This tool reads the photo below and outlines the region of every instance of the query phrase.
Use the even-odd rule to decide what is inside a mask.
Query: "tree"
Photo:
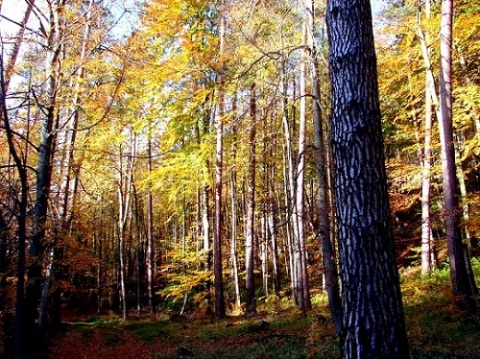
[[[475,284],[473,274],[465,245],[462,241],[462,237],[456,173],[454,139],[453,135],[452,114],[452,34],[453,8],[453,0],[442,0],[440,55],[440,72],[439,121],[441,148],[443,183],[445,225],[450,264],[450,271],[453,293],[458,306],[462,309],[471,312],[476,312],[478,308],[477,298],[478,290]]]
[[[245,251],[246,305],[246,313],[256,313],[255,292],[254,267],[255,227],[255,185],[256,153],[255,139],[256,135],[256,99],[255,84],[252,84],[251,89],[250,118],[251,123],[249,133],[249,159],[247,183],[246,210],[245,246]]]
[[[7,95],[6,91],[7,87],[4,80],[3,61],[3,54],[0,54],[0,110],[6,134],[10,156],[13,158],[14,164],[19,176],[21,189],[18,201],[18,212],[16,213],[18,242],[17,247],[18,254],[17,263],[17,276],[16,291],[14,335],[14,343],[13,354],[15,358],[21,358],[25,347],[24,324],[24,294],[25,274],[26,268],[25,264],[26,254],[27,229],[28,192],[29,188],[26,167],[21,158],[16,147],[14,137],[14,133],[11,128],[8,114],[6,101]],[[3,235],[6,235],[6,224],[1,214],[1,229],[2,233],[0,233],[2,242],[4,241]]]
[[[433,269],[434,265],[432,260],[433,256],[433,250],[430,208],[430,192],[432,156],[431,142],[432,132],[432,116],[433,118],[432,105],[433,99],[437,99],[431,66],[428,47],[429,31],[423,32],[421,27],[420,16],[420,11],[418,10],[417,15],[419,31],[419,37],[425,64],[425,113],[424,136],[424,142],[423,151],[421,151],[423,161],[422,182],[422,230],[421,234],[422,238],[421,247],[421,271],[423,275],[427,274]],[[431,5],[430,0],[425,0],[425,16],[428,21],[431,17]]]
[[[219,33],[219,45],[220,65],[218,77],[218,114],[216,124],[216,131],[215,176],[215,183],[214,187],[215,199],[214,225],[215,225],[213,237],[213,263],[214,279],[215,301],[215,312],[217,317],[221,318],[225,317],[225,305],[223,285],[222,250],[222,191],[223,169],[223,125],[225,113],[225,67],[223,63],[223,57],[225,54],[225,2],[220,0],[219,18]]]
[[[310,68],[312,83],[314,131],[315,163],[317,174],[318,189],[317,200],[317,220],[318,224],[317,228],[321,243],[324,280],[324,286],[328,297],[330,310],[334,322],[336,334],[339,334],[341,329],[341,320],[342,316],[341,309],[340,287],[339,282],[335,251],[332,243],[333,237],[330,223],[332,212],[330,200],[329,175],[329,166],[328,161],[331,150],[327,144],[325,131],[325,127],[322,116],[320,82],[320,68],[318,59],[319,53],[316,39],[314,35],[316,30],[315,13],[315,8],[313,0],[310,5],[305,0],[305,11],[307,18],[308,32],[307,30],[310,50]]]
[[[329,61],[332,96],[332,137],[334,168],[334,181],[342,287],[342,302],[343,314],[341,338],[342,358],[408,358],[409,354],[396,261],[387,185],[378,91],[376,61],[370,4],[368,0],[353,1],[329,0],[327,7],[327,27],[330,50]]]
[[[61,75],[59,69],[59,63],[61,59],[63,29],[62,25],[63,5],[61,1],[56,0],[49,3],[48,12],[49,21],[48,25],[49,33],[46,37],[44,101],[39,101],[38,105],[42,110],[42,115],[36,172],[36,196],[34,210],[34,226],[32,238],[29,247],[29,257],[30,261],[27,273],[28,280],[25,291],[25,329],[30,330],[29,335],[33,334],[37,312],[37,306],[41,296],[42,276],[44,255],[46,250],[47,226],[47,221],[49,198],[52,185],[53,165],[56,143],[56,132],[58,125],[59,110],[58,105],[58,89],[60,85]]]

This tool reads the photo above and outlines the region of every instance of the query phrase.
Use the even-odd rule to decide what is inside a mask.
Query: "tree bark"
[[[223,63],[221,63],[220,70],[218,76],[218,107],[219,109],[216,124],[217,129],[216,138],[215,184],[214,188],[215,196],[214,231],[213,238],[213,267],[214,279],[215,301],[215,313],[217,318],[223,318],[226,316],[223,283],[222,252],[222,191],[223,169],[223,124],[225,112],[224,95],[225,97],[224,85],[225,87],[224,68]],[[220,6],[220,25],[219,30],[220,42],[220,46],[219,50],[221,61],[225,51],[225,5],[224,0],[222,0]]]
[[[154,229],[153,218],[154,217],[153,210],[153,194],[151,188],[151,184],[149,183],[147,191],[147,233],[146,254],[147,276],[147,284],[148,306],[151,313],[156,313],[156,307],[154,291],[154,242],[153,233]],[[152,172],[152,154],[151,123],[149,125],[149,130],[147,148],[147,170],[149,174]]]
[[[395,253],[388,195],[378,90],[376,62],[370,2],[366,0],[329,0],[327,7],[327,26],[330,50],[329,61],[332,92],[332,135],[335,181],[335,193],[342,286],[342,301],[343,315],[341,337],[342,358],[408,358],[409,354]]]
[[[127,156],[126,166],[124,165],[124,161],[122,147],[120,147],[118,170],[118,185],[117,189],[118,197],[118,235],[119,245],[118,249],[119,253],[120,294],[122,303],[122,317],[123,321],[128,320],[128,308],[126,278],[127,275],[126,270],[125,244],[127,233],[127,224],[129,216],[131,212],[131,205],[132,189],[134,165],[134,160],[136,152],[136,138],[134,137],[131,145],[130,152]]]
[[[477,298],[478,290],[475,284],[466,247],[462,241],[457,181],[456,176],[455,155],[453,134],[452,113],[452,85],[451,81],[452,51],[452,31],[453,9],[453,0],[442,0],[440,56],[440,106],[439,121],[441,148],[444,202],[444,209],[446,236],[449,255],[452,290],[458,307],[469,312],[476,312],[478,308]]]
[[[249,160],[247,182],[246,224],[245,233],[245,251],[246,291],[246,313],[256,313],[255,294],[254,267],[255,231],[255,190],[256,148],[255,144],[256,130],[256,112],[255,83],[251,87],[250,113],[249,144]]]
[[[27,8],[25,12],[24,17],[20,25],[19,31],[16,37],[16,40],[13,46],[12,52],[6,69],[5,70],[6,74],[5,75],[4,83],[3,84],[5,92],[7,93],[9,88],[11,77],[13,73],[20,49],[23,42],[24,37],[27,25],[31,14],[35,4],[35,0],[30,0],[27,4]]]
[[[430,212],[430,176],[432,161],[431,136],[432,134],[432,105],[438,106],[438,96],[436,92],[433,73],[431,68],[428,42],[430,33],[423,31],[420,16],[420,9],[417,10],[417,26],[421,49],[425,67],[425,113],[424,136],[424,145],[422,155],[422,196],[421,200],[422,216],[421,251],[421,272],[424,276],[434,268],[434,261]],[[425,0],[425,15],[428,20],[430,17],[430,0]]]
[[[14,342],[13,353],[15,359],[22,358],[27,337],[25,336],[24,305],[25,273],[27,231],[28,187],[27,171],[16,149],[12,130],[10,124],[6,103],[8,86],[5,86],[4,80],[3,61],[3,54],[0,52],[0,110],[7,139],[9,152],[19,176],[21,188],[18,209],[18,213],[16,217],[18,228],[17,232],[18,240],[17,249],[18,253],[17,258],[17,279],[16,288],[15,317],[13,337]],[[6,230],[6,224],[2,225],[2,230]]]
[[[336,334],[339,335],[341,328],[342,314],[339,279],[336,258],[335,249],[332,242],[332,229],[330,225],[332,210],[329,193],[328,173],[329,169],[327,154],[330,150],[325,142],[325,131],[322,119],[321,97],[320,86],[318,56],[318,50],[315,37],[314,36],[316,27],[314,20],[315,9],[313,0],[310,2],[306,0],[305,9],[308,20],[308,33],[310,52],[310,64],[312,83],[314,130],[315,162],[317,173],[317,185],[318,185],[316,205],[318,227],[317,228],[321,243],[324,280],[324,287],[327,293],[331,315],[334,323]]]
[[[298,162],[296,168],[296,186],[294,212],[294,219],[297,227],[296,250],[297,257],[296,262],[298,277],[298,298],[299,308],[304,311],[311,310],[311,305],[307,267],[307,257],[305,227],[305,187],[304,183],[305,173],[306,129],[306,64],[307,60],[306,55],[306,50],[301,50],[300,67],[299,86],[300,106],[298,144]],[[303,43],[306,44],[306,24],[303,25]]]
[[[52,176],[52,166],[56,134],[54,130],[58,115],[57,100],[57,93],[60,74],[58,70],[62,42],[61,23],[62,10],[63,4],[57,0],[49,3],[49,31],[47,39],[47,45],[45,71],[45,86],[46,102],[38,105],[45,107],[45,116],[41,123],[40,142],[38,148],[38,154],[36,174],[36,197],[34,209],[34,227],[29,249],[29,265],[27,273],[27,283],[25,291],[25,308],[24,312],[25,328],[29,331],[28,335],[33,335],[36,327],[35,321],[38,313],[37,309],[41,295],[43,263],[45,248],[46,230],[49,197],[51,188]]]

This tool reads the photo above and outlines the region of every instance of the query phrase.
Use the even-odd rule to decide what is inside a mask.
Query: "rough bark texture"
[[[342,358],[409,358],[409,353],[396,262],[388,196],[379,102],[375,55],[370,4],[368,0],[330,0],[327,9],[327,28],[329,33],[330,49],[329,63],[332,88],[332,111],[333,131],[332,136],[334,161],[336,205],[341,269],[343,315],[341,337]]]

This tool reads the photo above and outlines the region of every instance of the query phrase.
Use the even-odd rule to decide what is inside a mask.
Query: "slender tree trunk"
[[[240,286],[238,267],[238,226],[237,193],[237,175],[236,166],[237,142],[237,136],[236,136],[238,128],[234,124],[232,149],[234,166],[231,171],[230,179],[231,199],[231,253],[232,278],[234,283],[234,300],[236,309],[240,309],[241,305]]]
[[[153,232],[154,228],[153,221],[153,196],[150,183],[147,192],[147,234],[146,253],[147,275],[147,287],[148,303],[149,309],[151,313],[156,313],[156,306],[154,292],[154,236]],[[149,134],[147,146],[148,155],[147,166],[147,170],[149,174],[152,172],[152,150],[151,129],[149,129]]]
[[[271,162],[266,160],[266,181],[268,189],[266,214],[267,216],[268,236],[270,240],[270,244],[272,253],[272,264],[273,288],[276,296],[279,297],[281,288],[281,280],[280,265],[278,243],[277,218],[276,216],[277,208],[275,194],[275,167]],[[272,155],[275,147],[276,147],[276,140],[275,135],[273,135],[272,142],[273,142],[270,146],[270,155]],[[267,147],[267,140],[265,135],[265,146]]]
[[[120,293],[122,304],[122,317],[123,321],[128,321],[128,308],[126,280],[127,275],[126,270],[127,259],[125,256],[125,242],[127,234],[127,223],[131,210],[130,206],[132,191],[134,165],[134,160],[136,152],[136,138],[134,138],[131,144],[130,152],[127,161],[127,165],[125,169],[122,148],[120,146],[118,176],[118,204],[119,208],[118,219],[119,262],[120,288]]]
[[[35,0],[30,0],[27,4],[27,8],[24,15],[22,22],[21,22],[19,31],[16,37],[16,41],[14,43],[7,67],[5,70],[5,77],[3,85],[4,87],[5,93],[7,93],[9,88],[10,81],[14,71],[15,66],[21,46],[22,45],[26,29],[30,16],[35,5]]]
[[[223,318],[226,316],[225,309],[225,304],[223,284],[222,251],[222,192],[223,170],[223,124],[225,112],[224,106],[224,99],[225,93],[224,88],[225,84],[224,73],[224,67],[222,62],[218,78],[218,104],[219,112],[217,118],[216,151],[215,174],[215,184],[214,188],[215,196],[215,203],[213,245],[213,261],[214,279],[215,301],[215,313],[217,318]],[[220,6],[220,26],[219,30],[220,42],[220,48],[219,50],[220,58],[224,58],[225,50],[225,2],[222,0]]]
[[[38,155],[36,175],[36,196],[34,212],[34,231],[29,248],[29,256],[30,260],[27,275],[28,280],[25,292],[25,308],[24,312],[25,328],[29,331],[28,335],[34,336],[34,331],[37,326],[35,322],[37,315],[37,309],[41,295],[43,263],[45,249],[46,229],[48,209],[48,203],[51,187],[53,154],[54,156],[55,136],[54,129],[58,114],[57,103],[57,94],[59,79],[58,65],[61,48],[61,20],[63,4],[59,1],[52,1],[49,5],[49,13],[50,27],[47,41],[48,49],[46,54],[45,77],[45,87],[46,101],[44,105],[45,109],[45,116],[41,123],[40,142],[38,148]]]
[[[23,357],[23,353],[28,339],[25,335],[24,318],[24,298],[26,263],[27,218],[28,200],[28,181],[26,169],[19,155],[15,146],[15,142],[10,124],[6,103],[8,86],[5,87],[3,65],[3,54],[0,52],[0,111],[7,139],[9,151],[19,176],[21,187],[18,206],[18,213],[16,217],[18,227],[17,231],[18,241],[17,249],[18,253],[17,258],[17,272],[16,295],[15,310],[14,335],[14,342],[13,355],[15,359],[19,359]],[[1,226],[6,227],[6,224]]]
[[[255,239],[255,192],[256,160],[256,148],[255,144],[256,130],[256,104],[255,83],[251,87],[250,113],[249,144],[249,159],[247,183],[246,223],[245,234],[245,260],[246,282],[246,313],[256,313],[255,294],[254,265]]]
[[[422,211],[421,268],[422,275],[426,275],[434,268],[434,260],[430,212],[430,192],[432,156],[431,142],[432,126],[432,104],[438,105],[438,97],[436,93],[433,74],[430,63],[430,56],[428,48],[429,38],[429,33],[423,31],[420,19],[420,10],[417,11],[417,23],[419,38],[426,69],[425,76],[426,85],[425,94],[425,114],[424,141],[422,171],[422,197],[421,201]],[[428,20],[430,17],[430,0],[425,0],[425,15]]]
[[[425,133],[423,155],[422,184],[422,195],[421,200],[422,214],[421,251],[422,255],[421,260],[421,272],[424,276],[434,269],[434,259],[432,236],[430,210],[430,192],[432,156],[431,144],[432,124],[432,103],[429,89],[430,85],[427,80],[426,90],[425,115]]]
[[[293,170],[295,165],[294,164],[291,133],[290,129],[288,107],[287,89],[286,66],[285,59],[282,59],[282,67],[281,71],[282,77],[282,122],[284,134],[284,148],[285,148],[283,161],[284,165],[284,181],[285,203],[285,211],[286,239],[288,258],[288,263],[286,259],[287,274],[290,274],[290,279],[293,299],[297,303],[296,291],[297,285],[297,278],[294,261],[295,258],[293,245],[296,237],[296,233],[294,221],[292,219],[292,209],[294,205],[294,174]]]
[[[297,263],[298,282],[299,286],[299,308],[305,311],[311,310],[311,305],[308,278],[307,265],[306,237],[305,234],[305,184],[304,186],[305,170],[306,132],[306,64],[306,51],[302,51],[300,63],[299,95],[300,97],[299,135],[298,142],[298,163],[296,169],[296,186],[294,214],[294,220],[297,224],[298,231],[296,240],[298,255],[296,263]],[[303,35],[305,45],[306,43],[306,25],[304,22]]]
[[[462,241],[459,204],[458,199],[458,190],[456,180],[456,173],[452,116],[452,85],[451,81],[452,51],[452,34],[453,0],[442,0],[440,56],[440,111],[439,122],[441,145],[444,203],[444,212],[446,228],[446,235],[449,254],[451,280],[453,293],[457,304],[460,309],[475,313],[478,309],[477,297],[478,293],[472,274],[471,266],[465,246]]]
[[[327,25],[330,49],[329,61],[332,92],[332,136],[335,178],[335,191],[342,287],[342,303],[343,313],[341,337],[342,358],[409,358],[408,342],[405,328],[398,272],[396,265],[394,242],[390,213],[378,91],[376,62],[370,2],[366,0],[329,0],[327,7]]]
[[[318,221],[318,231],[320,238],[322,251],[324,286],[327,293],[331,315],[334,323],[336,334],[340,335],[342,316],[340,290],[335,251],[333,244],[332,231],[330,224],[332,211],[329,194],[329,189],[328,176],[329,166],[326,153],[327,154],[330,150],[325,143],[325,131],[322,119],[322,115],[320,85],[319,73],[318,54],[316,40],[314,36],[315,30],[314,16],[315,10],[313,0],[309,8],[307,0],[306,11],[309,21],[309,27],[310,63],[312,82],[313,106],[314,130],[315,158],[315,163],[317,171],[317,185],[318,185],[316,206]]]

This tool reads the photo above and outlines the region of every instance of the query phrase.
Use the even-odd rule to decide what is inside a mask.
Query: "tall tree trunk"
[[[41,130],[36,173],[36,197],[34,209],[34,231],[29,248],[29,267],[27,273],[27,284],[25,292],[25,308],[24,313],[25,327],[33,337],[36,326],[37,308],[41,295],[43,263],[45,249],[46,229],[48,209],[48,201],[51,189],[52,169],[55,141],[55,133],[54,129],[58,114],[57,103],[57,94],[59,79],[58,63],[61,50],[61,20],[63,3],[57,0],[49,3],[49,31],[47,41],[47,46],[45,72],[45,87],[46,101],[43,105],[45,109],[45,116],[41,123]]]
[[[281,288],[281,280],[280,265],[278,243],[277,219],[276,215],[277,211],[277,207],[275,195],[275,166],[270,160],[265,160],[266,172],[266,184],[268,189],[266,214],[267,218],[268,236],[270,243],[272,255],[272,264],[273,288],[276,296],[279,297]],[[267,151],[269,151],[270,156],[272,156],[276,146],[276,138],[272,130],[272,142],[269,150],[267,150],[267,135],[264,136],[264,152],[268,155]],[[275,126],[274,122],[271,120],[271,126]]]
[[[466,247],[462,241],[459,204],[458,197],[458,189],[456,179],[456,172],[452,117],[452,85],[451,81],[452,51],[452,34],[453,0],[442,0],[440,56],[440,111],[439,122],[441,146],[445,221],[446,227],[446,235],[449,254],[451,280],[453,293],[457,304],[460,309],[475,313],[478,309],[477,297],[478,291],[472,276],[471,264],[468,258]]]
[[[16,218],[18,227],[17,232],[18,241],[17,248],[18,253],[17,258],[17,267],[16,300],[15,305],[14,342],[13,354],[15,359],[19,359],[23,357],[23,352],[25,349],[28,337],[25,335],[24,308],[24,291],[25,287],[26,257],[27,223],[28,195],[28,181],[26,168],[16,149],[7,109],[7,90],[8,86],[5,87],[3,65],[3,54],[0,52],[0,111],[7,139],[9,151],[12,158],[20,180],[21,187]],[[2,224],[3,229],[7,226]]]
[[[293,218],[296,223],[297,228],[296,249],[297,258],[296,262],[298,277],[298,301],[300,309],[306,311],[311,309],[311,305],[308,278],[307,265],[306,237],[305,232],[305,188],[304,184],[305,172],[306,131],[306,61],[306,51],[302,50],[300,62],[299,94],[300,98],[299,132],[298,137],[298,162],[296,168],[296,186],[294,212]],[[303,43],[306,44],[306,36],[307,26],[304,22],[303,31]]]
[[[315,37],[315,12],[314,1],[312,0],[310,6],[306,0],[306,13],[308,17],[309,29],[310,63],[312,82],[313,106],[314,129],[315,163],[317,171],[317,183],[318,187],[317,194],[316,208],[318,220],[318,233],[320,237],[322,252],[324,283],[324,287],[327,293],[330,310],[334,324],[336,334],[340,335],[342,317],[342,313],[339,281],[335,250],[333,243],[332,232],[330,224],[332,211],[332,207],[330,202],[328,176],[329,167],[327,155],[330,150],[325,142],[325,131],[322,119],[321,97],[320,86],[318,56],[318,50]]]
[[[256,104],[255,83],[251,87],[250,113],[249,144],[249,160],[247,180],[247,192],[246,215],[245,242],[245,260],[246,282],[246,313],[256,313],[255,294],[254,267],[255,233],[255,200],[256,152],[255,140],[256,134]]]
[[[421,271],[423,275],[429,273],[434,267],[434,258],[431,226],[430,209],[430,192],[432,156],[431,142],[432,126],[432,105],[438,106],[438,96],[436,92],[433,73],[430,62],[429,45],[429,33],[422,30],[420,11],[418,8],[417,15],[417,32],[419,36],[421,49],[425,67],[425,81],[426,85],[425,92],[425,115],[423,156],[422,167],[422,197],[421,201],[422,211],[421,258]],[[427,19],[431,17],[430,6],[430,0],[425,0],[425,14]]]
[[[217,318],[222,318],[226,316],[223,284],[222,251],[222,192],[223,170],[223,124],[225,112],[225,106],[224,102],[225,90],[224,91],[225,81],[224,66],[221,62],[220,70],[218,77],[218,104],[219,112],[217,118],[216,151],[215,174],[215,184],[214,188],[215,196],[215,203],[213,245],[213,265],[214,279],[215,301],[215,313]],[[219,26],[220,45],[219,52],[221,61],[223,61],[223,57],[225,53],[225,2],[222,0],[220,6],[220,28]]]
[[[238,129],[235,124],[233,130],[232,151],[232,155],[234,164],[232,168],[230,176],[231,208],[231,243],[230,247],[231,251],[231,257],[232,275],[234,290],[234,301],[236,309],[240,309],[241,305],[240,286],[238,266],[238,214],[237,197],[237,173],[236,168],[237,146],[238,146],[237,139],[237,133]]]
[[[376,62],[370,2],[366,0],[329,0],[327,7],[327,25],[330,49],[329,61],[332,92],[332,136],[335,178],[335,191],[342,287],[342,303],[343,313],[341,339],[342,358],[409,358],[408,344],[405,326],[390,214],[378,90]]]
[[[292,209],[294,205],[294,165],[295,167],[292,146],[292,137],[289,123],[288,102],[288,88],[286,68],[286,60],[282,58],[281,74],[282,90],[282,121],[284,136],[284,159],[283,157],[284,168],[283,172],[284,176],[285,210],[286,251],[284,252],[288,253],[288,258],[286,255],[286,272],[290,275],[290,279],[293,299],[296,300],[295,291],[297,280],[294,262],[294,253],[293,244],[295,240],[296,232],[294,224],[292,220]]]
[[[153,204],[153,196],[150,182],[147,191],[147,233],[146,254],[147,276],[147,284],[148,306],[151,313],[156,313],[156,306],[154,292],[154,240],[153,235],[154,228],[153,221],[154,223]],[[151,122],[149,125],[149,131],[147,147],[147,170],[149,174],[152,172],[152,150],[151,127]]]
[[[134,160],[136,152],[136,138],[134,137],[131,144],[130,152],[127,156],[126,165],[124,164],[123,151],[120,145],[118,172],[118,184],[117,188],[118,194],[118,241],[119,245],[118,249],[119,253],[120,292],[122,308],[122,317],[123,321],[128,320],[128,308],[126,278],[127,274],[126,271],[125,242],[127,234],[127,224],[129,216],[131,212],[131,202],[134,164]]]
[[[422,180],[422,195],[421,199],[422,215],[421,250],[421,271],[422,275],[426,275],[434,269],[434,251],[431,225],[430,206],[430,192],[432,156],[431,142],[432,126],[432,103],[429,88],[431,86],[426,78],[427,81],[425,94],[426,98],[425,107],[425,117],[423,159]]]

